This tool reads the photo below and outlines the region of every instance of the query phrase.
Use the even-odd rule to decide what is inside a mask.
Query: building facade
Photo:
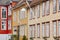
[[[14,6],[15,2],[16,1],[8,1],[4,4],[0,4],[0,40],[11,40],[12,32],[12,13],[11,8]]]
[[[25,29],[24,27],[26,27],[27,30],[26,31],[27,33],[25,33],[25,34],[29,35],[27,37],[28,37],[28,40],[33,39],[33,40],[60,40],[60,0],[37,0],[37,1],[36,0],[32,0],[32,2],[30,4],[31,10],[28,5],[26,4],[26,0],[25,3],[27,6],[23,5],[20,4],[21,5],[14,8],[12,16],[13,15],[13,26],[14,28],[17,27],[19,25],[20,26],[20,33],[19,34],[20,34],[20,40],[22,40],[21,38],[23,37],[21,35],[24,35]],[[25,18],[25,13],[20,11],[20,9],[25,8],[23,6],[25,6],[26,7],[27,15],[26,15],[27,17]],[[18,16],[15,15],[18,15]],[[18,11],[16,12],[16,11]],[[20,16],[18,17],[18,16]],[[20,2],[19,2],[20,3]],[[24,3],[23,4],[24,4]],[[17,12],[18,12],[18,13]],[[19,15],[18,14],[19,14]],[[26,19],[27,18],[27,19]],[[16,20],[15,20],[16,19]],[[18,20],[18,21],[17,21]]]
[[[13,35],[17,35],[19,40],[22,40],[24,35],[27,37],[28,37],[28,16],[27,9],[25,9],[27,5],[26,4],[24,0],[23,1],[19,1],[17,4],[17,6],[14,6],[13,10],[12,11],[12,25],[13,31]],[[21,4],[21,5],[20,6],[20,4]]]

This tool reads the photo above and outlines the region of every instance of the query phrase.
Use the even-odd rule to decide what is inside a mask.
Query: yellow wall
[[[26,25],[25,29],[25,33],[27,37],[28,36],[27,32],[28,34],[27,26],[28,28],[28,15],[26,10],[26,18],[22,19],[21,20],[19,16],[19,12],[22,8],[26,7],[26,3],[25,5],[23,5],[14,9],[13,8],[12,15],[12,20],[13,18],[12,23],[12,29],[15,25],[17,27],[19,25]],[[14,16],[13,13],[16,12],[16,18],[17,16],[16,21],[14,21],[13,16]],[[20,40],[22,40],[23,36],[20,36]]]

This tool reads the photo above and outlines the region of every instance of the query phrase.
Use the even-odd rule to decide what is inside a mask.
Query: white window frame
[[[7,19],[7,8],[5,7],[1,7],[1,19]],[[2,18],[2,9],[5,9],[6,11],[6,18]]]
[[[8,30],[11,30],[11,20],[8,20]]]
[[[6,21],[1,21],[1,30],[6,30],[7,26],[6,28]],[[2,25],[5,25],[4,29],[2,29]],[[5,22],[5,24],[2,24],[2,22]]]

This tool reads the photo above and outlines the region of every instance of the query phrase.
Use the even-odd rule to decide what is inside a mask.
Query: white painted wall
[[[10,34],[0,34],[0,40],[9,40],[9,38],[11,38]]]

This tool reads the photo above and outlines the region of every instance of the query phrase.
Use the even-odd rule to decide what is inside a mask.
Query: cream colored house
[[[21,36],[25,34],[28,38],[28,40],[32,39],[35,40],[60,40],[60,0],[39,0],[35,1],[37,0],[32,0],[31,4],[30,2],[31,9],[29,8],[27,7],[29,7],[24,0],[23,4],[25,5],[21,5],[20,3],[20,6],[18,6],[14,7],[14,10],[16,10],[12,12],[20,11],[17,13],[16,14],[17,15],[19,16],[16,16],[17,18],[15,22],[14,23],[15,18],[13,19],[13,23],[14,27],[16,24],[17,26],[20,25],[20,34],[19,32],[20,36],[20,38],[19,36],[20,40],[22,40],[23,36]],[[26,8],[26,12],[26,16],[22,16],[25,15],[25,13],[23,14],[20,13],[22,11],[20,10],[24,8]],[[16,15],[14,14],[16,13],[14,13],[12,14]],[[19,13],[20,15],[17,14]],[[25,3],[24,4],[24,2],[25,2]],[[18,20],[18,21],[17,22],[17,20]],[[25,28],[24,29],[24,27],[25,27]],[[17,33],[18,33],[18,32],[17,31]],[[14,16],[13,16],[13,17],[14,17]]]
[[[33,38],[33,40],[60,40],[60,0],[47,0],[47,1],[46,0],[43,1],[44,0],[40,1],[40,4],[37,2],[37,4],[35,5],[32,4],[31,8],[32,7],[32,11],[31,10],[28,11],[29,13],[28,13],[28,36],[29,38],[28,38],[30,40],[31,37]],[[34,11],[32,12],[32,11]],[[35,0],[36,1],[36,0]],[[35,3],[34,4],[35,4]]]

